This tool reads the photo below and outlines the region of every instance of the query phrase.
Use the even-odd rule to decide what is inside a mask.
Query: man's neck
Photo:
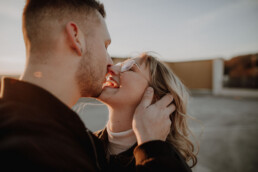
[[[65,74],[56,70],[47,69],[39,66],[40,67],[34,68],[26,69],[24,73],[21,77],[20,79],[27,82],[34,84],[48,91],[52,94],[69,107],[71,108],[78,100],[80,98],[80,94],[77,87],[76,86],[75,81],[70,79],[70,78],[74,78],[66,74]]]
[[[115,108],[109,107],[109,118],[108,125],[109,129],[113,132],[120,132],[128,130],[132,128],[132,123],[133,115],[135,110],[136,109],[128,106],[126,108],[126,106],[124,107],[119,107]]]

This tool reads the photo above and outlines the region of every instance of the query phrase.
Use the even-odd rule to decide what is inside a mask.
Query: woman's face
[[[146,88],[148,87],[150,79],[149,67],[147,67],[145,62],[143,58],[135,58],[127,60],[120,64],[115,65],[109,68],[109,72],[103,85],[103,90],[99,98],[103,102],[113,107],[117,106],[122,107],[123,105],[130,106],[137,106],[141,99]]]

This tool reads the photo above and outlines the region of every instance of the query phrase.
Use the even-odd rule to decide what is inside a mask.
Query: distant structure
[[[257,89],[258,87],[258,54],[249,54],[251,55],[247,55],[239,56],[235,57],[230,60],[224,62],[224,78],[223,83],[224,87],[235,88],[246,88]]]
[[[216,95],[231,96],[254,97],[258,98],[258,54],[248,54],[250,55],[245,55],[234,57],[229,60],[223,61],[225,60],[214,60],[213,71],[213,94]]]
[[[256,54],[251,54],[234,57],[229,60],[225,60],[221,58],[202,60],[179,62],[165,62],[165,64],[173,70],[173,71],[182,81],[190,90],[192,94],[211,94],[217,96],[231,96],[254,97],[258,98],[258,53]],[[114,64],[125,60],[127,58],[112,57]],[[10,75],[6,77],[19,78],[19,75]],[[0,75],[1,79],[3,75]]]

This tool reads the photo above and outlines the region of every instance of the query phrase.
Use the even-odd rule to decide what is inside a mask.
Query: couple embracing
[[[149,53],[144,53],[138,57],[130,59],[118,64],[114,65],[107,51],[111,41],[104,18],[105,14],[104,5],[94,0],[27,0],[23,14],[23,30],[26,49],[26,68],[20,79],[3,78],[0,102],[0,159],[2,171],[99,171],[192,171],[186,163],[191,159],[194,166],[197,161],[193,145],[188,138],[189,131],[186,120],[187,116],[186,110],[188,95],[184,86],[171,70]],[[95,133],[88,130],[75,112],[70,109],[81,97],[95,97],[107,104],[109,111],[109,121],[104,129]]]

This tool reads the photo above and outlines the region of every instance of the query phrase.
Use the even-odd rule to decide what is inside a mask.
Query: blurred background
[[[192,129],[200,142],[199,162],[193,171],[200,172],[255,172],[258,166],[258,123],[258,4],[258,0],[146,0],[132,0],[128,1],[116,0],[101,0],[105,6],[107,14],[106,22],[113,42],[109,48],[109,52],[113,59],[114,63],[136,55],[144,51],[154,51],[159,53],[159,59],[165,62],[179,77],[192,93],[188,109],[190,115],[197,119],[196,121],[189,121]],[[21,24],[22,12],[25,2],[24,0],[0,0],[0,77],[5,76],[19,78],[25,67],[25,49],[22,35]],[[95,131],[104,127],[108,117],[107,107],[93,99],[81,98],[73,108],[77,112],[88,128]]]

